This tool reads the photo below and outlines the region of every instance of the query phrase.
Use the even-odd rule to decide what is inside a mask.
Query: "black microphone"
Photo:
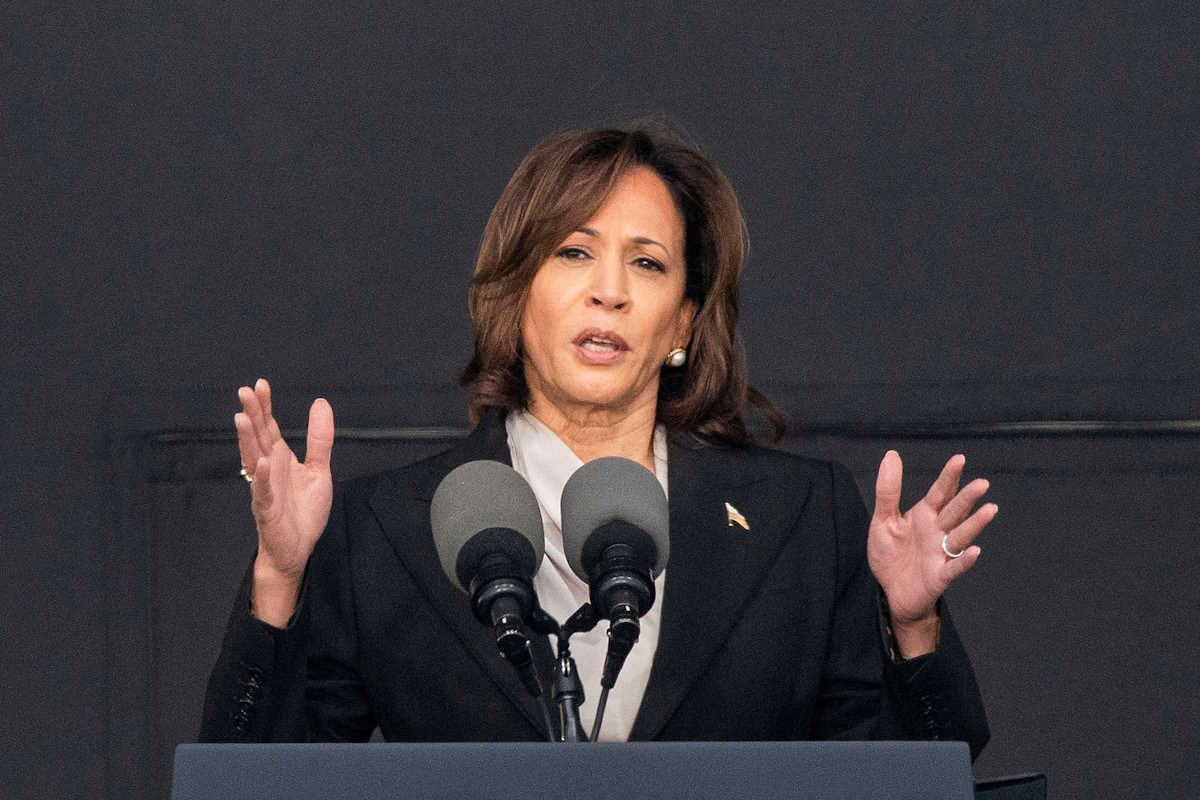
[[[533,697],[542,694],[524,622],[539,610],[532,580],[544,556],[544,535],[540,509],[530,486],[514,469],[496,461],[478,460],[458,466],[442,480],[433,496],[430,515],[435,545],[443,570],[453,583],[469,595],[475,615],[482,623],[491,625],[501,654],[516,668],[523,684]]]
[[[640,617],[650,609],[655,599],[654,578],[665,568],[669,553],[669,515],[667,498],[656,477],[641,465],[624,458],[606,457],[583,464],[568,480],[562,492],[561,508],[564,551],[572,571],[590,585],[589,600],[599,617],[610,620],[608,649],[600,685],[611,689],[628,654],[640,635]]]

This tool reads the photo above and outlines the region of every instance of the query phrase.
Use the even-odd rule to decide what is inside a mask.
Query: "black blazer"
[[[681,434],[669,437],[668,469],[671,543],[659,644],[631,740],[942,739],[967,740],[975,757],[989,734],[973,671],[943,605],[940,647],[928,656],[893,665],[881,625],[879,591],[867,564],[865,544],[869,518],[849,471],[838,465],[760,448],[733,448],[707,444]],[[388,741],[543,740],[548,736],[541,713],[470,609],[468,599],[442,574],[432,541],[429,502],[442,477],[459,464],[484,458],[510,463],[502,412],[490,412],[461,445],[415,464],[338,485],[328,525],[310,561],[297,611],[288,629],[276,629],[249,616],[249,578],[241,587],[220,654],[208,685],[201,735],[202,741],[367,740],[377,724]],[[534,644],[542,676],[551,674],[550,642],[539,636]],[[726,501],[748,518],[750,531],[728,524]]]

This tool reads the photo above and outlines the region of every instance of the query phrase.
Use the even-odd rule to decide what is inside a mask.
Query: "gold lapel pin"
[[[728,502],[724,503],[727,516],[727,525],[731,527],[736,524],[749,532],[750,526],[746,517],[742,514],[732,505]]]

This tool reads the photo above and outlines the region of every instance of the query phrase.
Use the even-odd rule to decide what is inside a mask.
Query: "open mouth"
[[[582,332],[573,340],[574,344],[587,353],[602,355],[613,354],[630,349],[622,338],[613,332],[590,329]]]
[[[614,352],[621,348],[617,343],[604,339],[589,338],[581,342],[580,346],[590,351],[597,352]]]

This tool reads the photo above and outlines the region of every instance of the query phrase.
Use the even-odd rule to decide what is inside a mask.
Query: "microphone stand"
[[[591,631],[600,619],[590,604],[585,604],[570,617],[564,625],[560,626],[551,618],[539,609],[530,622],[537,632],[546,634],[555,633],[557,637],[557,656],[551,694],[553,700],[559,708],[561,735],[560,742],[584,742],[589,741],[578,712],[584,700],[584,691],[574,660],[570,655],[569,638],[573,633]]]
[[[579,713],[579,706],[584,702],[584,690],[573,659],[570,655],[569,647],[563,646],[561,639],[552,688],[552,699],[558,704],[560,714],[561,742],[586,742],[587,738]]]

